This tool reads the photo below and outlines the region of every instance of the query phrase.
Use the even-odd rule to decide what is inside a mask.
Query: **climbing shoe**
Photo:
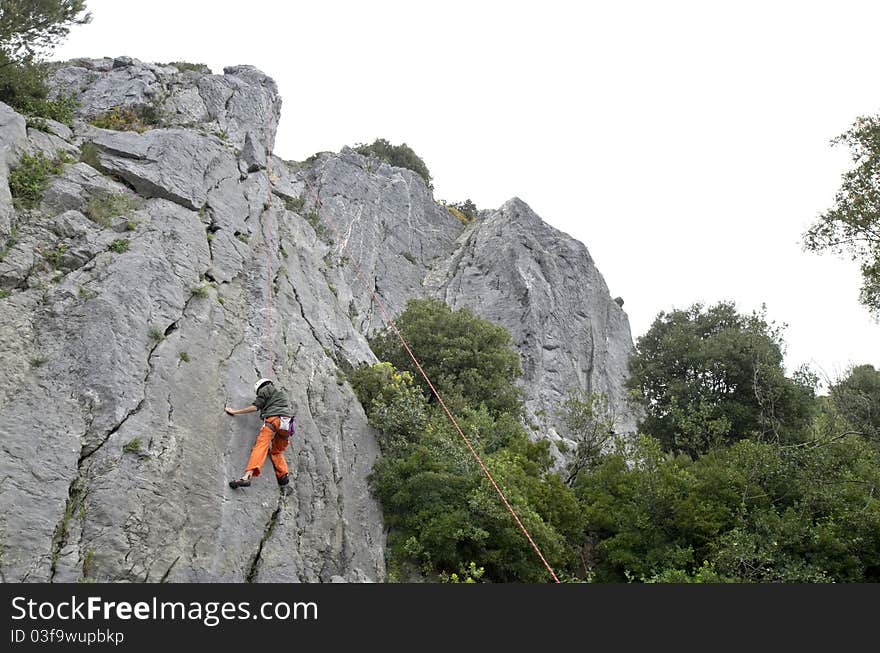
[[[236,479],[229,482],[229,486],[234,489],[241,487],[248,487],[252,484],[249,479]]]
[[[278,485],[283,487],[284,486],[288,485],[289,481],[289,473],[286,473],[282,476],[277,478]]]

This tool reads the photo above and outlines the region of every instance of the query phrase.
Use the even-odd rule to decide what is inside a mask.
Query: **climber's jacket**
[[[292,413],[287,396],[281,389],[276,389],[273,383],[265,383],[258,391],[254,404],[260,411],[260,418],[264,420],[271,416],[290,416]]]

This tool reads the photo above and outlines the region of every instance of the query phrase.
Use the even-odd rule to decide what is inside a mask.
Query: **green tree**
[[[549,578],[545,568],[443,410],[436,402],[428,403],[428,387],[414,385],[413,363],[394,334],[386,332],[370,341],[378,357],[392,361],[354,369],[348,377],[373,426],[380,432],[378,438],[382,452],[370,476],[371,487],[380,501],[388,528],[389,574],[396,579],[414,567],[431,578],[450,578],[464,569],[483,568],[486,580],[501,581],[545,582]],[[575,494],[554,470],[548,442],[531,442],[522,423],[522,394],[515,384],[520,372],[508,331],[465,310],[454,311],[436,300],[413,300],[395,321],[453,411],[463,432],[486,465],[552,566],[570,577],[581,572],[577,552],[582,542],[584,523]]]
[[[600,458],[604,450],[612,441],[615,436],[615,417],[605,394],[589,393],[582,390],[573,390],[567,395],[560,413],[571,437],[576,443],[576,447],[569,457],[566,484],[571,485],[582,471],[589,470]]]
[[[72,26],[89,22],[92,16],[86,12],[85,0],[4,0],[0,6],[0,100],[25,113],[56,119],[67,122],[72,108],[66,99],[47,100],[48,91],[45,84],[46,68],[41,62],[41,57],[50,51],[66,36]]]
[[[379,458],[369,480],[382,505],[386,524],[389,528],[388,545],[394,566],[406,560],[415,561],[423,572],[432,575],[455,572],[474,561],[486,570],[486,578],[496,581],[547,582],[548,576],[545,568],[445,416],[437,408],[423,430],[410,436],[410,446]],[[584,523],[575,495],[550,468],[552,463],[547,442],[531,442],[517,419],[495,418],[483,410],[466,410],[457,416],[461,425],[553,568],[574,570],[576,559],[576,546],[582,539]]]
[[[431,299],[409,300],[404,312],[396,320],[397,327],[417,356],[422,367],[446,401],[451,407],[476,406],[483,402],[493,414],[509,413],[519,415],[522,410],[522,392],[514,383],[521,374],[518,354],[511,346],[510,333],[503,327],[476,316],[466,308],[453,311],[442,301]],[[397,369],[409,372],[420,385],[429,399],[434,400],[422,376],[393,330],[385,329],[369,341],[379,359],[391,362]]]
[[[379,445],[385,455],[401,454],[405,449],[426,426],[428,417],[426,398],[422,391],[414,385],[412,375],[407,372],[399,372],[389,363],[380,363],[370,366],[365,365],[352,371],[348,377],[367,415],[370,424],[380,432]]]
[[[658,441],[645,437],[634,445],[605,456],[592,473],[579,476],[575,489],[584,509],[596,580],[602,581],[743,582],[880,581],[880,503],[876,491],[880,482],[880,458],[876,449],[856,435],[801,445],[791,445],[743,440],[693,460],[689,456],[664,453]]]
[[[880,116],[864,116],[858,118],[848,131],[831,141],[833,145],[848,145],[855,166],[844,173],[842,183],[834,198],[834,206],[822,214],[804,235],[804,243],[807,250],[816,252],[831,251],[840,254],[846,253],[860,264],[863,281],[859,300],[876,315],[880,315]]]
[[[845,378],[831,387],[830,397],[834,406],[850,427],[868,437],[880,439],[880,370],[875,369],[872,365],[861,365],[852,368]]]
[[[784,376],[781,331],[768,324],[763,314],[739,315],[732,303],[723,302],[707,308],[697,304],[685,310],[660,313],[646,334],[638,339],[635,352],[630,360],[630,376],[626,384],[646,414],[639,429],[659,439],[666,449],[697,455],[717,445],[748,437],[788,441],[803,439],[814,409],[813,389],[802,382]]]
[[[91,20],[91,15],[87,13],[85,0],[4,0],[0,8],[0,47],[5,55],[10,61],[21,62],[31,61],[55,47],[69,32],[71,26],[87,23]]]

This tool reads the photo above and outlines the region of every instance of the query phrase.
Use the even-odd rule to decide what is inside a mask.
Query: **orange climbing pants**
[[[276,478],[280,478],[288,473],[288,467],[283,454],[289,443],[289,437],[276,436],[275,431],[268,423],[278,429],[280,425],[280,416],[272,416],[267,418],[260,430],[245,469],[252,471],[254,477],[259,476],[268,453],[274,468]]]

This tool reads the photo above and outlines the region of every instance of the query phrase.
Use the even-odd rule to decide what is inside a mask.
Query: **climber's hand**
[[[233,416],[236,414],[233,409],[232,410],[229,406],[225,406],[224,409],[226,413]]]

